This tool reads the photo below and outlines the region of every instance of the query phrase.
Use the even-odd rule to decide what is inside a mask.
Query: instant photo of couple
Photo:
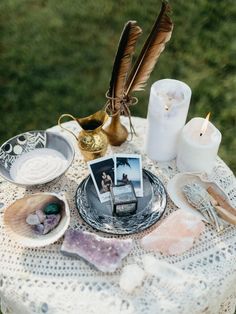
[[[141,157],[142,156],[138,155],[118,154],[111,157],[105,157],[94,160],[88,163],[89,169],[99,198],[101,202],[109,201],[110,195],[110,190],[111,186],[116,185],[125,185],[132,182],[137,197],[143,196],[142,164]]]

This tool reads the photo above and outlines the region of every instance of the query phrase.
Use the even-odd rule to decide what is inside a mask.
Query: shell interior
[[[56,195],[52,194],[41,193],[39,194],[35,194],[29,195],[17,200],[6,209],[4,215],[4,221],[7,231],[16,241],[25,246],[32,247],[42,246],[50,244],[58,240],[64,233],[68,227],[70,218],[68,205],[65,199],[59,199]],[[52,230],[47,234],[43,235],[39,235],[34,231],[32,227],[26,223],[26,219],[29,214],[34,213],[38,209],[42,209],[50,203],[58,203],[61,207],[61,219],[58,225]]]
[[[180,173],[176,175],[169,181],[169,182],[167,186],[167,190],[170,197],[177,207],[190,211],[195,214],[199,216],[203,220],[205,220],[203,216],[191,205],[188,202],[182,190],[184,186],[184,185],[192,183],[197,183],[204,187],[206,189],[211,186],[215,191],[221,195],[227,200],[230,202],[228,197],[224,192],[215,182],[209,181],[203,176],[201,174],[197,173]]]

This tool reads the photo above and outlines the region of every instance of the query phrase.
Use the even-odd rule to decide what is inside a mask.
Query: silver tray
[[[110,201],[102,203],[99,200],[91,176],[89,176],[82,181],[79,186],[76,193],[76,205],[80,215],[85,222],[96,230],[112,234],[121,235],[126,235],[142,231],[148,228],[159,220],[165,211],[167,200],[166,191],[161,181],[157,177],[147,170],[143,169],[143,197],[138,198],[138,204],[136,213],[128,216],[116,216],[112,215],[112,207]]]

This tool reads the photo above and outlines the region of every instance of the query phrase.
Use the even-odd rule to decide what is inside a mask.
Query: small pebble
[[[44,213],[47,215],[58,214],[61,210],[61,206],[59,204],[55,203],[50,203],[52,204],[48,204],[44,209]]]
[[[28,215],[26,219],[26,223],[30,225],[38,225],[40,222],[39,217],[35,214],[31,214],[29,215]]]
[[[36,233],[40,235],[44,234],[44,225],[42,224],[38,224],[34,226],[35,233]]]
[[[121,288],[128,293],[132,293],[135,288],[141,286],[142,283],[145,277],[145,273],[143,269],[138,266],[137,264],[131,264],[129,265],[128,265],[123,268],[119,283]]]
[[[39,219],[40,223],[43,223],[46,218],[46,216],[43,211],[44,210],[38,209],[37,208],[36,212],[35,212]]]
[[[55,215],[53,214],[49,215],[48,215],[44,221],[44,229],[43,234],[46,234],[55,228],[58,224],[61,218],[61,215],[59,214]]]

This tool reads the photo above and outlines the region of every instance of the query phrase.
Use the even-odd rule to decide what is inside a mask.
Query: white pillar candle
[[[221,140],[222,137],[220,131],[210,122],[206,123],[206,119],[200,118],[192,118],[184,127],[181,133],[178,146],[177,159],[177,167],[179,171],[188,172],[205,172],[210,173],[213,169],[216,158]],[[207,126],[205,130],[203,129],[204,125]]]
[[[177,151],[177,141],[181,130],[185,124],[191,97],[191,88],[183,82],[171,79],[164,79],[156,82],[151,87],[147,119],[148,124],[147,128],[146,145],[145,150],[147,154],[152,160],[161,161],[167,161],[176,157]]]

